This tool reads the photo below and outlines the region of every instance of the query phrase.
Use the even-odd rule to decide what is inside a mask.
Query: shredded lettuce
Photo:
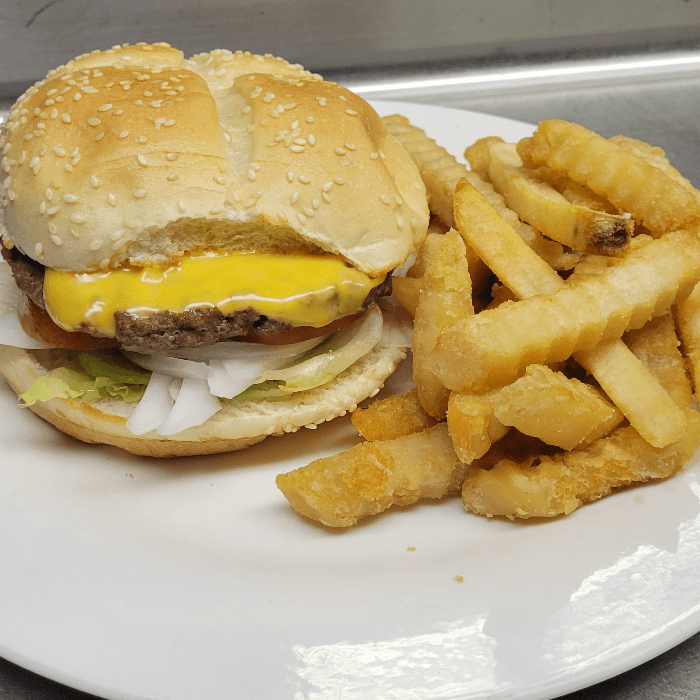
[[[92,403],[104,399],[113,399],[133,402],[141,400],[151,376],[150,372],[143,372],[124,367],[91,354],[81,354],[78,359],[80,367],[62,367],[51,371],[37,379],[28,390],[18,397],[29,407],[38,401],[47,401],[53,398],[71,398]]]

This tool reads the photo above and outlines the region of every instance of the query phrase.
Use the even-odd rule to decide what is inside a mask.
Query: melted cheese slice
[[[322,327],[340,317],[356,313],[373,287],[380,282],[345,264],[340,257],[329,255],[281,255],[244,252],[218,254],[203,253],[184,256],[178,265],[166,268],[148,267],[124,267],[103,272],[85,273],[60,272],[47,268],[44,283],[44,296],[48,312],[58,325],[67,330],[79,330],[86,325],[107,336],[115,335],[115,312],[127,312],[140,316],[169,311],[175,312],[214,307],[226,315],[249,308],[270,318],[299,326]]]

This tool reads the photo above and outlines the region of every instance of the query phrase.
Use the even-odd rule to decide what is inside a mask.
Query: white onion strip
[[[200,425],[221,409],[221,404],[218,398],[211,394],[206,380],[196,379],[183,379],[177,399],[165,422],[157,430],[158,434],[166,436],[176,434],[188,428]]]
[[[127,421],[126,426],[133,434],[140,435],[159,428],[167,418],[174,404],[169,388],[172,381],[178,381],[169,376],[155,372],[153,372],[143,396],[137,405],[134,411]]]

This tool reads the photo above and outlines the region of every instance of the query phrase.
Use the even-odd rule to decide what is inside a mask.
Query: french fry
[[[315,460],[306,466],[277,476],[276,484],[295,509],[303,515],[332,527],[346,527],[356,524],[359,519],[379,513],[394,505],[409,505],[421,499],[438,499],[449,493],[458,493],[466,467],[456,458],[445,422],[419,433],[415,433],[392,440],[362,443],[336,455]]]
[[[518,142],[518,151],[526,167],[533,168],[546,165],[588,187],[640,221],[656,235],[697,225],[700,220],[700,201],[695,193],[660,169],[651,165],[637,155],[579,125],[561,120],[552,119],[541,122],[534,135]]]
[[[449,392],[442,382],[426,367],[425,360],[434,348],[438,336],[442,330],[461,319],[474,315],[471,299],[471,283],[464,242],[457,232],[451,231],[441,237],[440,244],[426,263],[422,290],[415,313],[413,341],[413,375],[421,405],[428,414],[439,420],[445,419]]]
[[[607,438],[602,438],[585,448],[550,456],[531,457],[523,463],[506,460],[499,461],[490,471],[470,466],[463,484],[462,500],[466,510],[489,516],[504,516],[511,519],[520,518],[549,517],[570,513],[581,505],[609,495],[614,489],[631,484],[669,477],[678,471],[694,454],[700,446],[700,414],[690,409],[686,411],[688,426],[681,439],[663,448],[652,448],[631,426],[618,429]]]
[[[447,414],[447,423],[455,452],[463,463],[468,464],[479,458],[483,457],[492,445],[503,437],[510,430],[495,417],[493,397],[497,392],[481,394],[471,394],[467,392],[451,392],[449,399]]]
[[[544,442],[568,450],[588,444],[605,435],[618,426],[623,419],[623,414],[597,390],[575,379],[571,379],[542,365],[529,365],[525,375],[497,392],[493,392],[494,417],[504,425],[514,427],[523,433],[538,438]]]
[[[641,329],[626,333],[623,337],[624,342],[643,364],[656,378],[676,404],[682,409],[691,408],[692,388],[686,370],[684,359],[679,349],[679,342],[672,314],[670,312],[651,320]]]
[[[587,187],[571,180],[568,176],[558,173],[546,166],[541,166],[532,171],[538,178],[551,186],[555,189],[571,203],[611,214],[620,214],[618,208],[616,207],[604,197],[598,195]]]
[[[550,238],[581,252],[602,255],[623,256],[634,227],[632,221],[621,216],[608,214],[570,203],[556,190],[537,178],[532,171],[523,168],[514,144],[494,143],[490,145],[489,178],[499,192],[503,195],[507,205],[517,213],[519,217]]]
[[[435,425],[436,421],[424,411],[418,398],[417,388],[402,394],[375,401],[367,409],[358,409],[353,412],[351,419],[354,427],[363,438],[368,441],[391,440],[406,435],[422,431]]]
[[[422,279],[409,277],[394,277],[392,281],[392,295],[409,314],[414,317],[416,312],[422,285]]]
[[[683,348],[688,361],[693,384],[694,393],[697,398],[700,394],[700,283],[698,283],[687,298],[678,301],[676,305],[676,318]]]
[[[491,158],[490,153],[490,146],[495,143],[504,143],[502,138],[494,136],[490,136],[479,139],[465,150],[464,155],[465,159],[469,162],[471,170],[479,175],[485,181],[489,182],[489,167]]]
[[[407,272],[407,276],[413,278],[419,278],[424,275],[428,260],[435,255],[435,252],[439,247],[443,240],[443,234],[433,233],[429,232],[417,250],[414,262]]]

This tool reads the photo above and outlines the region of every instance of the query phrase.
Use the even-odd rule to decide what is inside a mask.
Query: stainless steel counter
[[[394,69],[380,73],[336,73],[332,77],[369,98],[399,100],[481,111],[534,123],[544,118],[554,117],[577,121],[607,137],[621,133],[647,141],[664,149],[671,160],[696,186],[700,187],[700,50],[686,50],[663,54],[630,55],[623,58],[542,63],[516,67],[508,66],[477,71],[453,64],[431,71]],[[687,700],[700,697],[700,634],[662,655],[631,671],[591,688],[566,696],[568,700],[657,700]],[[86,700],[92,696],[61,686],[0,659],[0,700]],[[9,107],[9,103],[0,103],[0,110]]]

